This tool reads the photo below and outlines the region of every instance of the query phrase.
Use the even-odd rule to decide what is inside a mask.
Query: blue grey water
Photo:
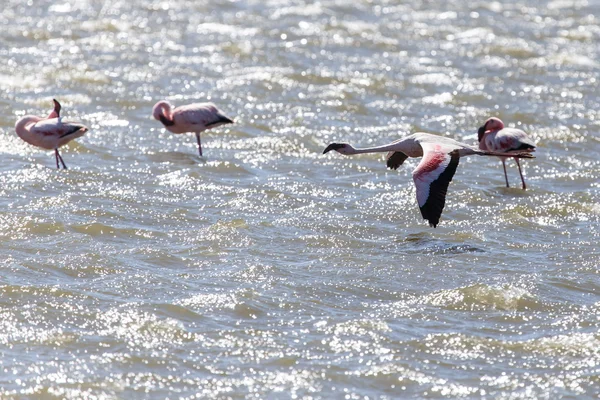
[[[343,399],[450,398],[479,399],[595,399],[600,395],[600,60],[600,2],[593,0],[458,1],[328,0],[170,1],[146,0],[3,0],[0,15],[0,398],[13,399],[264,398]],[[463,158],[451,184],[440,226],[431,229],[418,212],[411,172],[419,160],[411,159],[397,171],[386,170],[382,153],[349,157],[321,151],[333,141],[369,146],[384,144],[420,130],[475,144],[477,129],[489,115],[528,132],[538,145],[535,159],[523,161],[528,189],[523,191],[514,161],[507,162],[511,188],[505,188],[502,166],[498,158]],[[63,117],[89,125],[90,133],[61,149],[69,170],[55,170],[53,153],[26,144],[14,134],[15,120],[26,114],[48,115],[53,97],[63,103]],[[198,157],[194,135],[172,135],[150,116],[152,105],[163,98],[176,105],[212,100],[237,122],[203,134],[204,158]]]

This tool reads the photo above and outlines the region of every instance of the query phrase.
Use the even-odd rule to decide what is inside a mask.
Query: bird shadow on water
[[[410,254],[429,254],[433,255],[450,254],[479,253],[485,252],[484,249],[468,244],[458,244],[449,242],[430,236],[430,234],[422,232],[407,235],[405,238],[399,238],[395,241],[403,251]]]

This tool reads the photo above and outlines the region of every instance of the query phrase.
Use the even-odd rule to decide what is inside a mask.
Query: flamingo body
[[[410,135],[387,145],[368,148],[355,148],[348,144],[342,143],[332,143],[325,149],[323,154],[333,150],[345,155],[379,152],[388,152],[387,159],[387,167],[397,169],[409,157],[424,157],[412,173],[416,191],[417,201],[423,218],[429,221],[430,226],[434,227],[438,225],[444,207],[447,190],[458,166],[460,157],[471,155],[497,156],[501,154],[496,152],[481,150],[448,138],[421,132]],[[512,157],[523,158],[534,158],[529,153],[517,152],[510,152]]]
[[[200,138],[200,133],[208,129],[220,126],[226,124],[232,124],[234,121],[228,117],[212,103],[197,103],[178,107],[173,109],[170,103],[165,100],[157,102],[153,108],[153,117],[162,123],[169,132],[176,134],[186,133],[191,132],[196,134],[199,153],[202,157],[202,150]]]
[[[479,149],[486,151],[491,151],[503,153],[518,151],[529,152],[535,152],[536,146],[532,139],[522,130],[513,128],[505,128],[504,123],[496,117],[487,119],[484,125],[479,128],[478,133]],[[503,166],[505,176],[506,186],[510,188],[506,170],[506,159],[511,156],[500,156]],[[515,158],[519,171],[522,182],[522,187],[525,191],[526,187],[524,178],[518,158]]]
[[[48,150],[55,150],[55,154],[57,166],[59,169],[59,159],[65,169],[67,168],[59,153],[58,148],[66,144],[72,140],[82,136],[88,131],[87,127],[79,123],[73,122],[63,121],[60,115],[61,107],[57,100],[53,100],[55,105],[54,109],[47,118],[37,116],[29,115],[23,117],[18,120],[15,126],[15,130],[17,134],[21,139],[30,144]]]
[[[61,118],[43,119],[39,117],[30,115],[20,119],[15,126],[16,132],[25,142],[44,149],[51,150],[61,147],[71,141],[84,135],[87,131],[87,127],[81,124],[61,121]]]

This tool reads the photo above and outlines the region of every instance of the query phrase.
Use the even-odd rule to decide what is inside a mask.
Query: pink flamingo
[[[27,115],[19,119],[15,126],[15,130],[18,136],[26,142],[35,146],[50,150],[54,149],[57,169],[59,168],[59,159],[64,169],[68,169],[59,153],[58,148],[66,144],[72,140],[82,136],[88,131],[87,127],[79,123],[62,121],[62,117],[60,117],[61,105],[56,99],[53,99],[54,105],[54,109],[46,118],[32,115]]]
[[[486,151],[492,151],[502,153],[517,151],[528,152],[534,152],[536,148],[535,143],[529,138],[525,132],[519,129],[511,128],[505,128],[504,124],[499,118],[491,117],[485,121],[484,125],[478,129],[478,133],[479,149]],[[522,182],[522,189],[526,190],[526,185],[518,158],[514,157],[516,163],[519,171]],[[500,156],[502,162],[505,176],[506,187],[510,187],[507,176],[505,161],[510,156]]]
[[[363,153],[388,152],[387,159],[387,166],[392,169],[397,169],[409,157],[424,157],[413,172],[413,176],[418,204],[423,218],[429,221],[430,226],[435,228],[439,222],[441,214],[445,204],[445,198],[449,184],[455,173],[460,157],[471,155],[497,156],[502,153],[480,150],[476,148],[445,137],[420,132],[408,136],[387,145],[368,148],[354,148],[350,144],[340,143],[333,143],[326,147],[323,154],[333,150],[344,155],[351,155]],[[532,154],[520,152],[512,152],[510,156],[518,158],[533,158]]]
[[[177,107],[174,110],[169,102],[162,100],[155,104],[153,108],[153,117],[161,122],[168,131],[177,134],[191,132],[195,133],[197,139],[199,155],[202,156],[202,151],[200,133],[208,129],[220,126],[226,124],[232,124],[234,121],[228,117],[212,103],[198,103]]]

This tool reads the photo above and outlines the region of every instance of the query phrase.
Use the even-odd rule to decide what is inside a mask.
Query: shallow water
[[[302,1],[175,2],[142,0],[37,2],[6,0],[0,11],[0,139],[0,397],[7,398],[579,398],[596,398],[600,393],[600,223],[600,96],[599,2],[591,1],[470,2]],[[410,174],[418,160],[409,160],[397,171],[386,170],[382,155],[344,156],[320,153],[329,142],[346,141],[359,146],[382,145],[409,133],[422,130],[474,144],[478,126],[491,114],[528,132],[538,144],[536,159],[523,162],[529,189],[522,192],[516,166],[508,161],[511,188],[505,188],[501,164],[496,158],[463,158],[450,188],[440,226],[433,230],[421,219]],[[61,150],[69,171],[55,170],[53,154],[25,144],[14,133],[14,121],[26,114],[48,115],[53,96],[63,102],[63,117],[84,122],[91,132]],[[152,105],[163,97],[175,104],[212,100],[237,122],[203,134],[204,159],[197,156],[194,135],[170,135],[150,116]]]

